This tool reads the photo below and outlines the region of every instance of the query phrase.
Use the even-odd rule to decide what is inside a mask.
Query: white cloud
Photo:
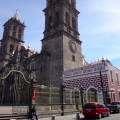
[[[120,14],[119,16],[120,10],[120,1],[118,0],[85,0],[81,2],[79,0],[78,2],[80,6],[79,7],[81,13],[79,19],[79,27],[81,35],[80,37],[83,42],[83,51],[88,61],[94,60],[95,59],[102,58],[101,56],[103,55],[107,57],[109,59],[115,59],[120,57],[120,46],[119,48],[120,42]]]
[[[89,1],[90,5],[85,8],[89,8],[86,10],[87,9],[82,9],[85,10],[89,13],[86,14],[86,16],[88,15],[89,20],[87,20],[87,24],[90,28],[92,27],[91,31],[89,28],[88,28],[89,32],[87,30],[87,34],[92,35],[103,33],[108,33],[112,32],[111,33],[115,32],[117,35],[120,31],[120,14],[119,16],[120,10],[120,1],[116,0],[113,3],[113,0],[94,0],[96,1],[93,0],[94,2]]]
[[[108,59],[112,59],[119,58],[120,56],[120,46],[119,48],[120,42],[120,14],[119,16],[120,10],[120,0],[77,0],[77,9],[81,12],[79,16],[79,26],[80,38],[83,42],[82,47],[82,51],[85,55],[87,60],[90,61],[96,59],[96,60],[102,58],[102,55],[108,58]],[[31,49],[33,49],[36,47],[37,51],[40,51],[41,47],[41,43],[40,41],[43,37],[44,26],[45,24],[44,14],[42,10],[46,7],[45,0],[26,1],[22,1],[10,0],[12,1],[7,0],[4,2],[5,1],[0,1],[0,37],[2,37],[3,28],[2,26],[10,17],[14,15],[14,14],[17,8],[20,20],[23,21],[25,20],[25,26],[26,24],[25,32],[24,37],[25,35],[25,46],[27,46],[29,42],[31,45]]]

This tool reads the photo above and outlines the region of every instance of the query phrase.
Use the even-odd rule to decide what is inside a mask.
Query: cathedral
[[[46,86],[52,84],[50,85],[58,87],[62,84],[63,80],[62,75],[64,70],[67,70],[77,68],[82,66],[85,62],[84,57],[82,53],[81,46],[82,42],[79,38],[80,34],[78,30],[78,16],[80,12],[77,10],[76,5],[76,0],[46,0],[46,7],[43,11],[45,16],[45,28],[43,33],[44,35],[43,39],[41,40],[42,44],[42,48],[40,53],[30,49],[30,47],[28,44],[28,48],[24,47],[24,33],[25,27],[26,27],[24,23],[22,23],[18,17],[18,13],[16,12],[13,17],[8,20],[3,26],[4,26],[3,36],[1,40],[0,39],[1,44],[0,51],[0,70],[2,71],[3,68],[7,65],[13,63],[17,59],[19,60],[21,65],[24,66],[25,70],[28,71],[28,78],[30,78],[31,80],[32,75],[32,71],[36,71],[36,76],[37,84],[44,85]]]

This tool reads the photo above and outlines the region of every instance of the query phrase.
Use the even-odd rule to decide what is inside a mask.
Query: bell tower
[[[76,8],[76,0],[46,0],[47,4],[46,3],[46,7],[43,11],[45,14],[45,23],[44,38],[40,41],[42,41],[42,52],[45,51],[49,52],[50,54],[50,56],[47,62],[46,63],[46,69],[48,66],[49,71],[46,72],[48,73],[44,73],[48,78],[48,83],[50,83],[54,86],[60,86],[62,83],[62,74],[63,70],[73,69],[82,66],[82,62],[81,43],[82,43],[79,38],[78,25],[78,16],[79,12]],[[41,78],[44,82],[46,80],[42,78]]]
[[[3,25],[4,27],[3,37],[1,41],[0,39],[1,44],[0,51],[0,69],[6,65],[10,59],[10,58],[16,49],[16,48],[20,49],[21,45],[21,43],[24,43],[23,38],[24,34],[24,30],[25,26],[24,23],[21,23],[18,17],[18,15],[17,10],[16,12],[12,18],[10,19]]]

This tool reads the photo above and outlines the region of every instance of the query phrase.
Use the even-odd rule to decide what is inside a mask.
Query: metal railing
[[[36,104],[59,104],[60,102],[60,94],[61,96],[60,92],[60,88],[49,86],[37,85],[36,98]]]

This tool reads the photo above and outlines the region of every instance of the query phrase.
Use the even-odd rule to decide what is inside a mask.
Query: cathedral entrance
[[[87,96],[88,94],[88,102],[97,102],[97,90],[94,88],[90,88],[88,91]]]

